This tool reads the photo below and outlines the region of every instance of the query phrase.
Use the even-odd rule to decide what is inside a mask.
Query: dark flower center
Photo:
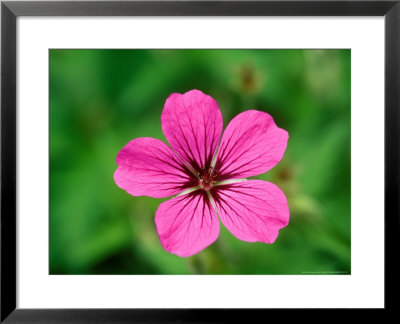
[[[212,167],[208,167],[210,168],[203,167],[198,173],[199,181],[199,185],[202,189],[206,190],[210,190],[213,186],[215,183],[218,176],[218,172]]]

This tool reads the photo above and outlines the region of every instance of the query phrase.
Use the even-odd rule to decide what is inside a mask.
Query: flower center
[[[210,190],[216,182],[217,174],[218,176],[217,171],[210,167],[208,168],[204,167],[198,172],[199,180],[199,185],[202,189],[206,190]]]

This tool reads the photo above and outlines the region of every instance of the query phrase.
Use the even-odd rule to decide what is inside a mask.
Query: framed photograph
[[[394,290],[399,284],[393,259],[399,242],[399,166],[400,1],[63,1],[4,1],[1,7],[1,320],[7,323],[51,322],[57,323],[116,322],[233,322],[240,316],[264,316],[273,309],[373,309],[386,312],[395,308]]]

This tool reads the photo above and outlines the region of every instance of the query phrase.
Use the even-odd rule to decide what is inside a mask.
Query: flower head
[[[278,128],[270,115],[262,111],[249,110],[239,114],[229,123],[221,138],[223,124],[222,115],[217,103],[213,98],[197,90],[192,90],[183,94],[174,93],[167,99],[161,117],[162,130],[171,147],[157,139],[145,137],[132,140],[118,153],[116,161],[118,165],[114,178],[117,185],[133,196],[148,196],[156,198],[176,196],[160,204],[155,215],[155,223],[161,243],[165,250],[183,257],[192,255],[204,249],[217,239],[220,227],[218,217],[232,234],[243,241],[273,243],[278,235],[279,229],[286,226],[289,220],[289,211],[285,194],[275,185],[266,181],[244,179],[267,172],[281,160],[287,146],[288,134],[285,130]]]

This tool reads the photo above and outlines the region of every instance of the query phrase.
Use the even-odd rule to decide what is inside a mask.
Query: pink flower
[[[171,148],[159,139],[145,137],[132,140],[118,153],[116,160],[118,167],[114,175],[116,184],[133,196],[147,196],[158,198],[178,195],[160,204],[155,215],[155,223],[162,246],[168,251],[182,257],[190,256],[202,250],[214,242],[218,238],[220,227],[218,217],[234,236],[243,241],[273,243],[278,235],[279,229],[286,226],[289,220],[289,211],[286,197],[278,187],[270,182],[258,180],[246,180],[245,178],[261,174],[273,168],[281,159],[287,146],[288,134],[285,130],[278,128],[269,114],[254,110],[249,110],[239,114],[228,125],[221,139],[223,124],[222,116],[217,103],[213,98],[197,90],[193,90],[184,94],[172,93],[166,102],[161,117],[162,129]]]

